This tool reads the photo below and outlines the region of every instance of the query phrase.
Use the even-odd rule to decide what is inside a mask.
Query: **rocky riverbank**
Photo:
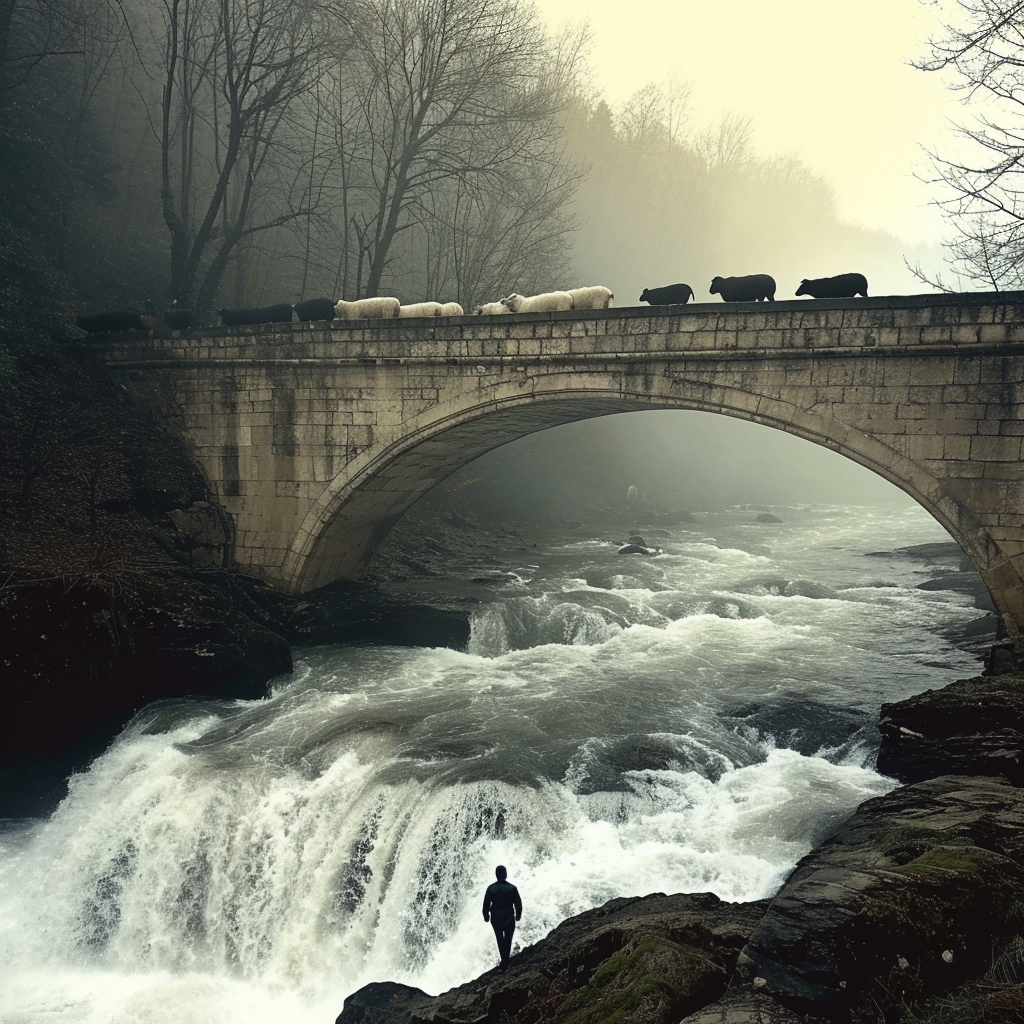
[[[612,1021],[621,1024],[792,1024],[800,1021],[1018,1023],[1024,1019],[1024,790],[1017,785],[1024,751],[1024,675],[1014,672],[966,681],[882,708],[883,758],[896,778],[927,777],[862,804],[844,826],[798,864],[773,900],[728,905],[709,893],[616,900],[563,923],[546,938],[514,958],[508,973],[493,971],[435,998],[408,987],[387,982],[368,986],[348,998],[337,1024],[577,1024]]]

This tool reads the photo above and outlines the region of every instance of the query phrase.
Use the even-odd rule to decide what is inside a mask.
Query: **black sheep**
[[[711,294],[721,294],[723,300],[729,302],[752,301],[774,301],[774,295],[776,288],[776,283],[770,275],[764,274],[751,275],[725,278],[717,276],[713,279],[709,290]]]
[[[295,304],[294,309],[299,322],[308,322],[334,319],[335,311],[335,301],[327,298],[315,298],[301,301]]]
[[[814,298],[829,298],[852,297],[859,295],[868,296],[868,285],[864,275],[857,273],[847,273],[827,278],[817,279],[804,279],[795,294],[799,296],[808,295]]]
[[[164,311],[164,321],[170,328],[179,330],[191,328],[194,324],[195,320],[195,315],[193,311],[178,306],[176,298],[169,308]]]
[[[156,318],[133,309],[117,309],[87,314],[82,314],[76,317],[77,326],[89,333],[103,333],[139,330],[149,330],[156,326]]]
[[[260,311],[261,315],[260,323],[288,323],[292,322],[293,306],[289,303],[278,303],[266,307],[262,307]]]
[[[689,285],[681,283],[655,288],[645,288],[639,300],[651,304],[686,304],[693,296],[693,290]]]
[[[236,326],[291,322],[293,309],[290,303],[280,303],[265,307],[249,307],[223,308],[218,311],[219,315],[225,326]]]
[[[260,323],[261,309],[253,307],[240,307],[230,308],[224,307],[217,312],[224,326],[239,326],[256,324]]]

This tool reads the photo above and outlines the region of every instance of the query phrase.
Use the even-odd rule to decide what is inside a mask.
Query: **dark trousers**
[[[515,919],[513,915],[504,920],[498,920],[492,916],[491,922],[497,943],[502,964],[507,964],[510,958],[511,948],[515,926]]]

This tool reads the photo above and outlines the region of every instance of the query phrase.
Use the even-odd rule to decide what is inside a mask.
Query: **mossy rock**
[[[725,988],[727,976],[723,968],[698,949],[676,943],[662,937],[646,936],[629,943],[599,966],[588,983],[564,1000],[550,1019],[557,1024],[668,1024],[717,998]]]

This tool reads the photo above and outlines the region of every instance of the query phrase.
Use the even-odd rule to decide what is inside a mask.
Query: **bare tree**
[[[946,26],[946,37],[931,42],[931,58],[914,63],[919,69],[956,75],[954,87],[977,110],[971,122],[956,127],[963,154],[949,158],[936,151],[929,152],[937,175],[930,181],[943,187],[946,196],[936,201],[956,233],[949,245],[949,263],[959,275],[994,289],[1024,287],[1024,56],[1024,2],[1005,0],[957,0],[962,22]],[[945,289],[940,280],[931,281],[917,268],[914,273],[925,282]]]
[[[311,0],[161,0],[152,30],[162,56],[162,80],[153,125],[160,149],[162,213],[170,235],[170,288],[179,301],[211,307],[229,263],[241,244],[255,235],[309,214],[304,164],[308,154],[300,139],[306,129],[295,109],[317,76],[325,37],[320,8]]]
[[[0,0],[0,95],[27,82],[34,70],[42,63],[55,57],[68,56],[81,52],[77,37],[85,19],[91,13],[103,13],[83,9],[83,5],[72,0]]]
[[[704,159],[710,171],[725,169],[737,169],[742,170],[749,166],[752,159],[750,146],[752,122],[750,118],[745,118],[733,112],[728,112],[715,124],[702,130],[694,137],[693,145],[698,154]]]
[[[498,205],[525,215],[531,203],[554,199],[558,209],[571,199],[576,173],[563,165],[561,128],[556,116],[566,97],[566,83],[574,74],[578,54],[572,46],[556,46],[543,35],[532,8],[516,0],[360,0],[353,18],[351,59],[336,69],[346,105],[339,113],[339,173],[344,170],[345,229],[350,241],[349,272],[340,283],[348,295],[377,293],[385,276],[407,272],[412,238],[429,239],[436,248],[441,227],[450,233],[454,248],[462,248],[497,215]],[[473,288],[468,278],[484,274],[480,268],[468,276],[459,270],[460,295]]]
[[[566,238],[576,225],[568,212],[568,199],[576,183],[575,178],[566,178],[560,165],[524,167],[508,177],[516,185],[499,191],[475,187],[475,181],[454,177],[433,192],[424,205],[423,235],[426,243],[423,264],[423,296],[451,296],[468,308],[478,301],[495,298],[511,289],[539,292],[565,282],[569,263]]]

